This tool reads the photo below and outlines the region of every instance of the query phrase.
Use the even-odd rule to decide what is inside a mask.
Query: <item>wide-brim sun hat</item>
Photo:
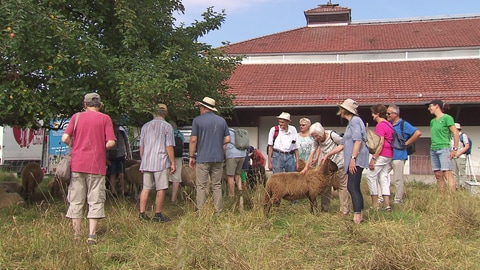
[[[291,121],[290,118],[290,114],[286,112],[282,112],[279,116],[277,116],[278,119],[282,119],[287,121]]]
[[[358,115],[358,110],[357,112],[358,104],[358,103],[352,99],[348,98],[342,104],[338,105],[340,107],[346,110],[355,115]]]
[[[215,107],[215,100],[209,97],[204,97],[202,101],[198,101],[199,104],[209,109],[210,110],[217,112],[217,109]]]

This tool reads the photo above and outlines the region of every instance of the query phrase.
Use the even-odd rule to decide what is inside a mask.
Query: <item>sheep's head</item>
[[[328,159],[326,159],[319,167],[320,172],[324,175],[330,175],[334,173],[338,170],[338,166],[332,160]]]

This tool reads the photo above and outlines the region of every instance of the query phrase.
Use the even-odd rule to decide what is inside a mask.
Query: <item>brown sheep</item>
[[[54,197],[59,198],[66,200],[68,188],[68,186],[70,183],[70,179],[66,180],[60,178],[56,176],[54,176],[49,182],[47,185],[51,195]]]
[[[280,173],[271,175],[267,182],[264,209],[264,213],[268,218],[272,204],[279,205],[282,198],[290,201],[304,198],[308,198],[310,202],[310,212],[314,214],[314,208],[318,210],[317,202],[316,199],[318,195],[322,193],[331,186],[331,180],[334,173],[338,170],[338,166],[328,158],[322,165],[313,170],[309,170],[304,174],[297,172],[292,172]]]
[[[10,185],[0,185],[0,209],[13,206],[20,205],[24,205],[25,202],[23,198],[16,192],[12,192],[11,193],[12,189]]]
[[[195,188],[196,177],[196,173],[194,169],[190,168],[188,164],[184,164],[182,165],[181,178],[182,182],[181,183],[181,188],[184,188],[188,187],[190,191],[185,193],[181,192],[182,196],[183,199],[185,199],[183,196],[186,194],[190,198],[192,194],[196,187]]]
[[[138,199],[138,193],[141,188],[142,188],[143,182],[143,173],[139,170],[140,164],[141,163],[138,163],[125,168],[125,180],[127,184],[128,182],[133,190],[135,198]]]
[[[19,182],[15,181],[6,181],[4,182],[0,182],[0,188],[1,188],[7,193],[17,193],[19,194],[23,191],[22,186]]]
[[[42,181],[44,176],[43,170],[42,169],[38,163],[33,162],[24,166],[21,173],[22,183],[22,194],[24,199],[27,200],[32,200],[32,196],[38,186]]]
[[[295,171],[300,172],[305,168],[306,164],[307,163],[303,160],[299,159],[297,162],[299,163],[299,168]]]

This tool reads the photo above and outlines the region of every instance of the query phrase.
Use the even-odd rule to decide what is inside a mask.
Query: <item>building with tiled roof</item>
[[[275,116],[286,110],[293,116],[292,124],[298,127],[298,118],[309,117],[313,122],[319,121],[325,126],[343,130],[346,124],[336,115],[337,105],[347,98],[352,98],[360,104],[360,116],[371,125],[375,124],[370,115],[370,106],[378,103],[400,105],[402,117],[421,129],[423,135],[418,144],[417,159],[429,159],[428,155],[430,139],[429,122],[432,117],[426,109],[425,103],[433,99],[441,99],[453,108],[447,112],[463,125],[463,130],[475,140],[480,141],[480,134],[474,127],[479,126],[479,119],[476,115],[480,108],[480,15],[418,18],[392,20],[351,22],[351,9],[334,4],[325,4],[304,12],[307,26],[228,45],[225,49],[226,54],[244,57],[242,63],[236,70],[228,82],[231,87],[229,92],[235,95],[235,109],[231,125],[257,128],[258,146],[265,150],[269,128],[277,123]],[[478,168],[478,162],[474,159],[474,167]]]

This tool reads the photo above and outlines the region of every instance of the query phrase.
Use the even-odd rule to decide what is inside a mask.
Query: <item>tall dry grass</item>
[[[462,191],[440,198],[435,187],[412,182],[406,186],[408,197],[402,205],[394,205],[393,212],[365,211],[366,222],[356,226],[352,221],[353,216],[337,217],[338,200],[334,199],[329,213],[310,214],[308,202],[302,199],[298,205],[291,205],[285,201],[278,207],[272,208],[271,217],[267,219],[263,214],[263,188],[244,194],[245,210],[239,211],[238,197],[234,199],[224,198],[224,211],[220,214],[213,214],[212,201],[208,201],[203,212],[196,213],[191,201],[172,204],[167,197],[164,213],[172,218],[172,222],[164,224],[138,221],[138,203],[134,200],[109,199],[106,208],[107,217],[99,222],[98,245],[92,246],[86,245],[87,221],[83,222],[84,239],[74,241],[68,218],[64,217],[67,207],[62,201],[44,201],[28,206],[0,210],[0,269],[477,269],[480,264],[480,199]],[[365,181],[363,182],[366,210],[371,205]],[[153,196],[149,202],[149,214],[152,214]]]

